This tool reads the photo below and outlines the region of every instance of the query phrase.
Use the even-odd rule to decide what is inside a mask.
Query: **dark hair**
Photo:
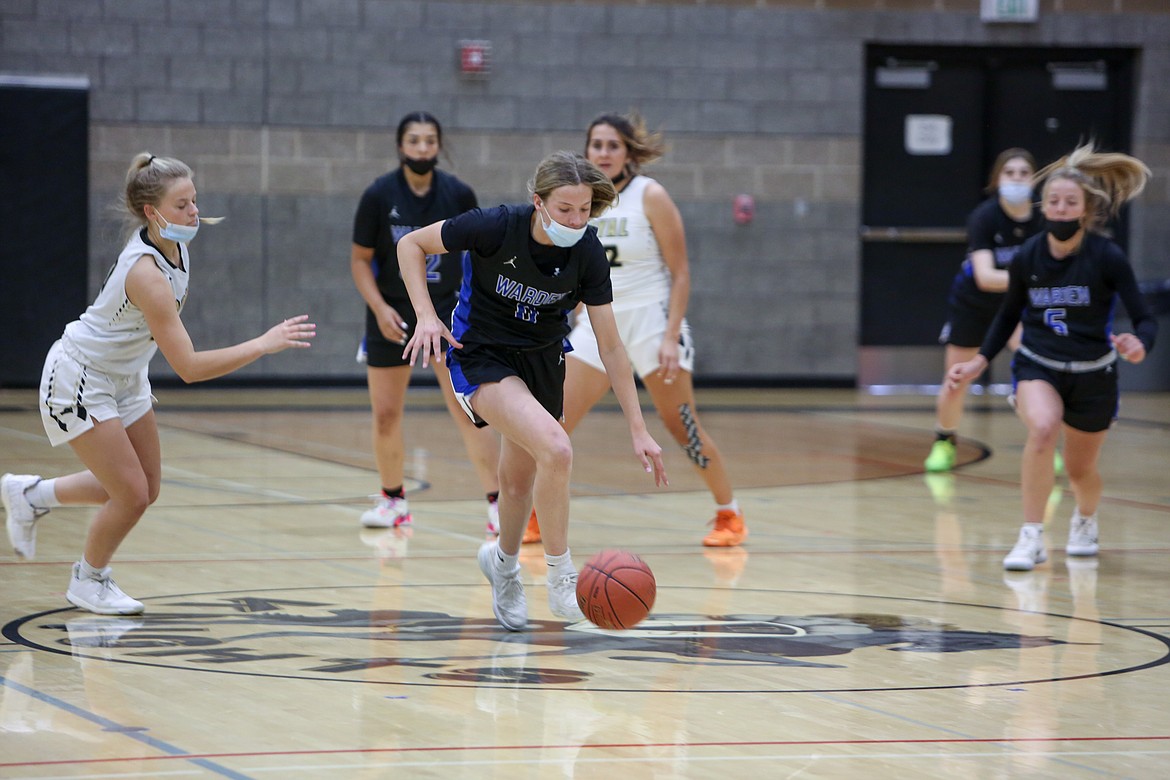
[[[594,119],[588,127],[586,137],[586,154],[593,129],[599,125],[607,125],[613,127],[626,146],[627,166],[633,174],[638,173],[642,165],[650,163],[662,156],[667,151],[661,133],[652,133],[648,131],[641,116],[635,112],[627,115],[613,114],[603,114]]]
[[[1008,162],[1013,159],[1023,159],[1031,167],[1034,176],[1037,169],[1036,163],[1033,155],[1025,149],[1017,147],[1013,147],[1000,152],[997,156],[991,168],[987,185],[984,191],[988,194],[995,194],[998,189],[1000,176]]]
[[[424,111],[416,111],[408,114],[401,119],[397,127],[396,136],[396,146],[400,148],[408,125],[413,123],[430,124],[435,127],[441,149],[442,146],[442,128],[437,118],[428,112]]]

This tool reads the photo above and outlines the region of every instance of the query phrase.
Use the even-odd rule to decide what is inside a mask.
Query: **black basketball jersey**
[[[363,193],[355,217],[352,243],[374,249],[373,268],[380,292],[387,301],[409,300],[399,269],[396,251],[397,242],[404,235],[418,228],[452,217],[477,206],[475,193],[459,179],[438,169],[434,170],[431,189],[420,198],[409,187],[402,169],[398,168],[376,179]],[[460,284],[462,273],[462,257],[457,251],[427,257],[427,280],[432,300],[439,301],[453,296]]]
[[[1112,348],[1110,340],[1118,299],[1123,303],[1134,325],[1134,331],[1148,351],[1153,348],[1158,323],[1149,312],[1136,282],[1133,270],[1124,253],[1116,243],[1101,234],[1087,233],[1077,253],[1058,260],[1049,251],[1046,231],[1025,242],[1009,269],[1009,287],[1002,306],[979,352],[990,360],[1007,342],[1017,321],[1023,324],[1022,344],[1038,355],[1060,361],[1091,361],[1105,356]]]
[[[967,256],[953,281],[949,299],[951,306],[964,305],[976,308],[996,310],[1002,301],[1003,293],[991,292],[980,290],[974,278],[974,271],[970,257],[971,253],[978,250],[987,250],[992,253],[995,267],[1002,270],[1009,267],[1023,242],[1043,229],[1043,217],[1037,208],[1033,208],[1030,218],[1023,222],[1016,221],[1002,209],[997,196],[984,201],[970,213],[967,223]]]
[[[595,306],[613,302],[607,257],[592,225],[572,248],[541,245],[531,238],[530,221],[535,208],[530,204],[525,206],[500,206],[486,210],[475,209],[445,222],[442,229],[443,244],[451,253],[468,249],[470,253],[464,264],[462,283],[452,322],[452,335],[466,345],[489,344],[534,350],[560,341],[569,333],[568,314],[580,301]]]

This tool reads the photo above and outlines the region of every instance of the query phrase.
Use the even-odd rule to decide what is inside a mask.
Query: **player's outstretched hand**
[[[428,367],[433,356],[434,363],[442,364],[444,354],[443,343],[444,339],[455,348],[461,348],[462,344],[456,341],[450,331],[437,316],[424,316],[419,318],[413,333],[407,343],[403,353],[403,358],[408,361],[411,366],[415,365],[417,359],[421,354],[423,367]]]
[[[306,348],[311,346],[310,340],[316,336],[316,324],[309,321],[309,315],[305,314],[287,319],[268,330],[260,339],[264,354],[274,354],[290,348]]]
[[[662,460],[662,453],[661,448],[647,431],[633,435],[634,452],[640,460],[646,473],[654,473],[656,487],[669,484],[664,464]]]

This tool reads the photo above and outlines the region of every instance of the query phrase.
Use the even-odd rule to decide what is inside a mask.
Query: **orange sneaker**
[[[715,527],[703,540],[703,545],[710,547],[730,547],[740,545],[748,534],[743,515],[732,510],[718,510],[716,517],[711,521]]]
[[[523,544],[532,544],[541,542],[541,535],[535,510],[533,510],[530,516],[522,541]]]

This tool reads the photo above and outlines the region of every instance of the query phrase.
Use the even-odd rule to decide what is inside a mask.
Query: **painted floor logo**
[[[657,613],[628,631],[605,631],[588,623],[530,620],[527,632],[504,632],[492,617],[462,617],[445,612],[357,607],[386,601],[384,588],[361,586],[190,595],[148,599],[148,613],[132,617],[102,617],[68,609],[41,613],[8,623],[3,634],[11,641],[40,650],[114,662],[210,672],[386,685],[519,686],[591,690],[741,692],[746,691],[793,692],[943,688],[1016,684],[1122,671],[1166,660],[1167,641],[1143,632],[1069,616],[1025,613],[992,606],[853,594],[740,590],[735,595],[753,608],[766,601],[812,607],[801,614],[738,613],[734,614]],[[1109,670],[1096,661],[1105,631],[1111,635]],[[427,585],[429,598],[444,587],[467,591],[468,586]],[[414,595],[396,587],[393,600],[410,601]],[[1026,676],[1039,667],[1053,672],[1038,679]],[[681,595],[699,588],[672,588]]]

